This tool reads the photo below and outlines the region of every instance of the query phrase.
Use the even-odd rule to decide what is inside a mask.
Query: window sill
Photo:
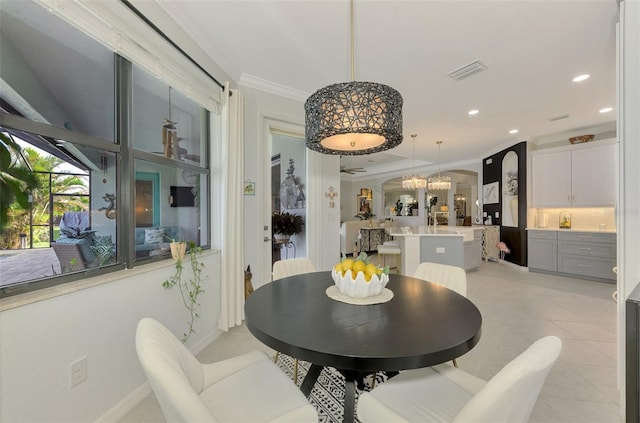
[[[173,260],[169,258],[168,259],[137,266],[131,269],[125,269],[106,274],[42,289],[0,299],[0,312],[5,311],[79,291],[85,289],[133,277],[154,270],[165,268],[173,265]],[[202,252],[203,258],[219,254],[221,250],[209,249]]]

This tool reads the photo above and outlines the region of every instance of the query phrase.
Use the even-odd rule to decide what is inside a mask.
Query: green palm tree
[[[4,232],[9,222],[8,212],[13,203],[17,203],[18,208],[29,209],[31,205],[29,199],[30,192],[38,186],[38,181],[33,171],[28,166],[21,154],[22,150],[20,146],[11,138],[4,133],[0,133],[0,234]]]

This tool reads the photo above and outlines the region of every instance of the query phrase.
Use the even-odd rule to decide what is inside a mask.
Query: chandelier
[[[354,40],[353,17],[354,2],[351,0],[350,11],[351,53],[351,82],[332,84],[317,91],[305,101],[305,135],[307,148],[324,154],[343,155],[363,155],[388,150],[402,143],[402,97],[398,91],[386,85],[369,82],[354,82]]]
[[[440,147],[443,141],[437,141],[438,147],[438,176],[434,177],[430,177],[428,183],[428,190],[449,190],[451,187],[451,177],[445,176],[440,176]]]
[[[403,189],[419,189],[427,187],[427,180],[425,176],[421,174],[415,173],[415,139],[417,136],[417,134],[411,134],[413,141],[413,167],[414,173],[404,175],[402,183]]]

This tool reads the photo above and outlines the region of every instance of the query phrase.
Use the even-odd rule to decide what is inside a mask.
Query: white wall
[[[244,196],[245,252],[245,267],[250,264],[253,275],[252,283],[255,289],[271,280],[271,268],[267,268],[267,264],[263,264],[264,236],[271,237],[270,214],[265,205],[270,192],[270,183],[265,176],[265,166],[270,167],[270,155],[265,153],[269,146],[267,122],[281,123],[282,127],[297,125],[303,132],[304,124],[304,115],[303,102],[293,100],[252,88],[241,86],[240,91],[244,97],[245,180],[256,181],[256,196]],[[341,194],[335,199],[336,208],[328,209],[329,199],[324,197],[330,185],[336,189],[340,186],[339,175],[339,160],[337,156],[328,156],[307,150],[307,185],[305,193],[307,200],[306,236],[307,240],[307,256],[312,259],[318,269],[330,269],[339,259],[339,211]],[[281,166],[288,167],[288,162],[283,162]],[[269,230],[263,230],[266,225]]]
[[[0,323],[1,341],[0,352],[0,422],[90,422],[103,417],[115,417],[129,409],[118,405],[122,401],[131,401],[133,405],[149,392],[135,352],[134,338],[137,321],[146,316],[157,318],[179,336],[185,331],[188,314],[176,289],[166,290],[160,284],[173,272],[173,261],[167,260],[159,264],[153,264],[111,275],[115,280],[96,286],[2,312]],[[218,335],[217,318],[220,310],[219,299],[219,253],[208,252],[202,257],[205,264],[200,316],[195,325],[195,332],[187,345],[199,350]],[[87,380],[71,389],[69,364],[84,356],[87,357]]]

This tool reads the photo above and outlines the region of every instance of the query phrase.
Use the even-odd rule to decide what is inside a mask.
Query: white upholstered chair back
[[[425,262],[419,264],[414,274],[414,277],[438,284],[453,290],[461,295],[466,296],[467,288],[467,283],[466,272],[460,267],[437,263]]]
[[[204,374],[203,366],[191,353],[171,332],[158,322],[150,318],[144,318],[138,324],[136,334],[136,349],[139,360],[160,405],[166,420],[172,422],[209,421],[215,421],[214,416],[201,399],[199,395],[203,388]]]
[[[310,259],[305,257],[306,258],[299,258],[276,261],[273,265],[273,279],[274,281],[282,278],[300,274],[315,272],[316,270],[314,264]]]
[[[559,356],[561,349],[561,342],[558,337],[548,336],[535,342],[525,351],[505,366],[490,380],[486,382],[462,370],[442,363],[432,367],[404,371],[369,392],[365,392],[358,398],[358,419],[364,423],[412,422],[419,423],[430,421],[464,423],[470,422],[489,423],[523,423],[528,421],[542,386],[551,368]]]
[[[462,409],[455,418],[453,422],[467,422],[471,421],[484,422],[527,422],[538,397],[543,384],[551,368],[559,356],[562,346],[561,340],[554,336],[548,336],[535,342],[524,352],[509,363],[488,382]]]
[[[160,323],[150,318],[144,318],[139,322],[136,333],[136,349],[139,360],[164,414],[165,421],[173,423],[188,422],[225,422],[316,423],[318,419],[317,412],[302,393],[263,351],[256,350],[217,362],[201,364],[173,334]]]

